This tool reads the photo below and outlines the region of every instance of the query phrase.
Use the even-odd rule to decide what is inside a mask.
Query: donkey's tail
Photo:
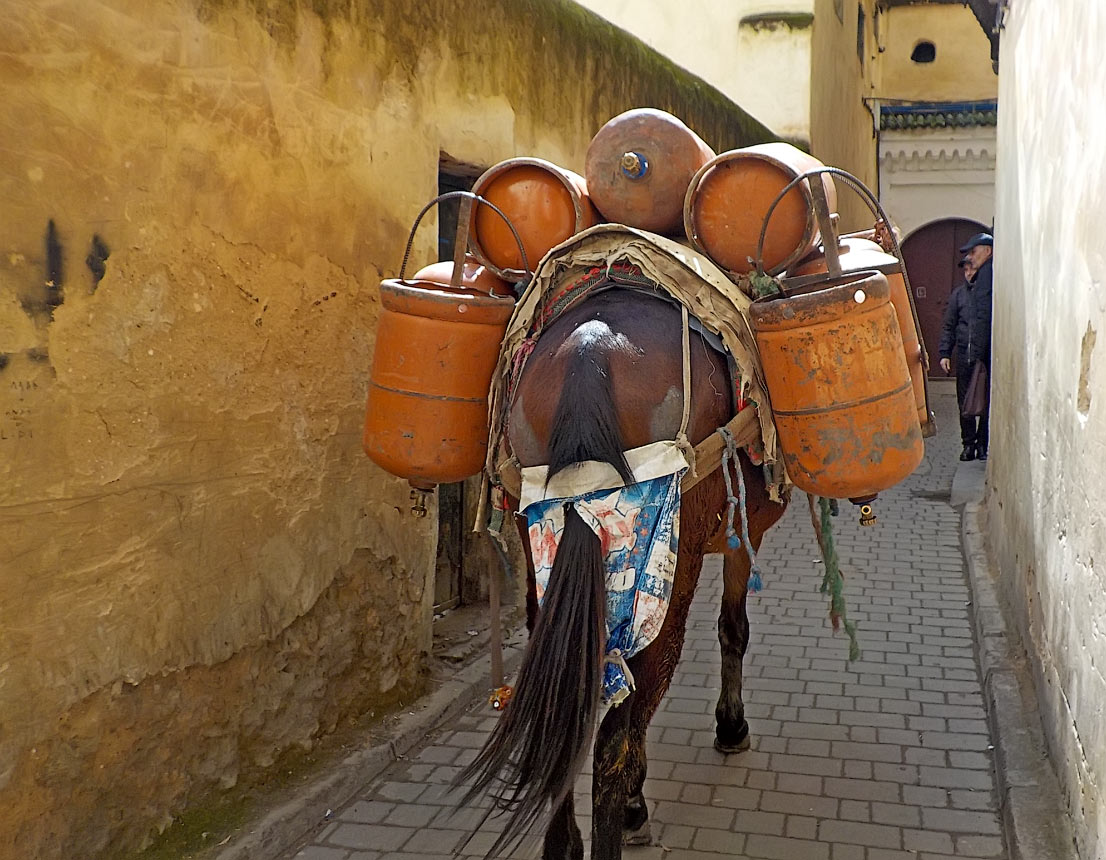
[[[505,828],[488,855],[493,855],[522,836],[550,805],[554,810],[571,792],[596,721],[605,641],[605,575],[600,540],[569,503],[565,508],[565,524],[539,614],[517,680],[515,692],[487,742],[474,761],[458,776],[460,781],[475,779],[465,799],[470,800],[496,782],[500,783],[492,794],[499,807],[511,813]],[[579,352],[572,358],[554,419],[550,443],[550,473],[585,459],[610,462],[629,484],[633,478],[624,456],[614,408],[607,358]]]

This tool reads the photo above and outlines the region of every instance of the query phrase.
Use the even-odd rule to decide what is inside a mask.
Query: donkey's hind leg
[[[570,792],[551,817],[545,836],[542,856],[544,860],[583,860],[583,843],[581,833],[575,819],[573,794]]]
[[[745,546],[729,547],[723,523],[712,538],[709,550],[723,555],[723,594],[718,623],[718,635],[721,653],[721,690],[716,707],[716,749],[725,754],[742,752],[750,747],[749,732],[742,696],[743,660],[749,643],[750,629],[747,610],[748,586],[751,570],[751,562]],[[770,500],[761,475],[742,456],[740,460],[748,489],[747,516],[748,537],[754,551],[759,551],[764,533],[781,518],[786,509],[786,503],[775,503]]]
[[[723,555],[724,590],[718,624],[718,635],[721,651],[721,691],[716,707],[716,749],[725,754],[742,752],[750,747],[749,727],[744,714],[744,705],[742,697],[743,659],[748,645],[750,630],[747,612],[747,585],[751,567],[744,551],[728,549]]]
[[[620,860],[622,844],[647,844],[650,840],[648,811],[643,791],[646,774],[646,735],[649,724],[669,687],[682,650],[689,608],[701,567],[704,540],[694,540],[694,535],[704,530],[689,527],[695,520],[688,516],[688,540],[681,546],[671,601],[659,635],[646,649],[628,661],[637,685],[635,691],[618,706],[609,710],[600,726],[596,742],[593,772],[593,809],[592,860]]]
[[[596,737],[592,776],[592,802],[593,812],[591,857],[595,860],[616,860],[620,857],[626,804],[631,788],[631,781],[637,771],[644,772],[644,745],[634,743],[633,716],[635,701],[639,699],[639,692],[634,692],[619,705],[608,710],[600,724]],[[639,764],[637,760],[639,755],[643,758]]]
[[[629,739],[631,754],[627,763],[628,794],[624,810],[622,840],[624,845],[651,845],[652,841],[647,802],[644,796],[644,787],[647,771],[645,740],[645,730],[637,727],[632,727]]]

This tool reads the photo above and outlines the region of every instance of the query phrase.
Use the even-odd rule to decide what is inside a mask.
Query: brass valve
[[[513,687],[505,685],[494,690],[489,698],[489,703],[494,711],[502,711],[513,696]]]
[[[433,490],[428,490],[417,488],[412,488],[410,497],[413,501],[411,512],[415,517],[423,518],[427,515],[426,499],[428,495]]]

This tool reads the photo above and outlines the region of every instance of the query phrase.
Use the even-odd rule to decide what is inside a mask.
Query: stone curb
[[[459,716],[489,690],[490,658],[485,656],[462,669],[437,689],[405,709],[390,740],[358,751],[327,769],[326,774],[299,790],[294,798],[269,811],[246,832],[213,856],[213,860],[272,860],[288,851],[313,828],[325,822],[328,810],[338,810],[390,765],[404,756],[438,727]],[[526,645],[509,644],[519,637],[512,636],[504,642],[504,673],[510,675],[518,668]]]
[[[1016,629],[1007,625],[996,588],[996,573],[984,540],[987,510],[984,502],[965,503],[961,523],[961,539],[972,596],[972,625],[978,649],[984,699],[994,745],[997,790],[1010,860],[1070,860],[1075,854],[1068,813],[1062,800],[1057,779],[1048,758],[1036,698],[1023,647]]]

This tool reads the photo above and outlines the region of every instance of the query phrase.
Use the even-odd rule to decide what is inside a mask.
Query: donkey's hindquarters
[[[548,464],[550,477],[574,463],[590,460],[610,463],[627,485],[634,482],[624,451],[677,437],[685,416],[683,320],[675,304],[637,290],[607,289],[564,311],[542,334],[520,378],[510,408],[510,445],[523,467]],[[552,814],[543,844],[545,860],[581,860],[584,846],[574,818],[572,790],[597,716],[606,640],[606,575],[601,541],[569,503],[540,613],[531,619],[532,634],[513,697],[483,750],[459,778],[475,780],[466,800],[497,782],[496,802],[511,813],[493,854],[523,835],[550,805]],[[592,858],[619,860],[624,829],[641,840],[647,832],[645,733],[669,684],[681,652],[688,611],[705,552],[726,551],[725,595],[720,621],[724,658],[723,691],[718,707],[719,740],[728,747],[745,741],[748,732],[740,699],[740,662],[748,639],[744,595],[749,569],[743,555],[728,549],[721,528],[727,495],[721,472],[714,472],[682,497],[679,513],[679,546],[667,615],[655,640],[627,662],[635,683],[629,696],[605,715],[596,737],[593,776]],[[734,416],[734,399],[726,358],[693,333],[690,338],[690,407],[686,412],[686,432],[693,445],[701,441]],[[762,475],[742,457],[737,460],[749,489],[749,527],[753,544],[784,510],[769,501]],[[520,523],[524,546],[528,543],[525,523]],[[534,563],[528,557],[531,589]],[[537,608],[532,593],[527,606]]]

